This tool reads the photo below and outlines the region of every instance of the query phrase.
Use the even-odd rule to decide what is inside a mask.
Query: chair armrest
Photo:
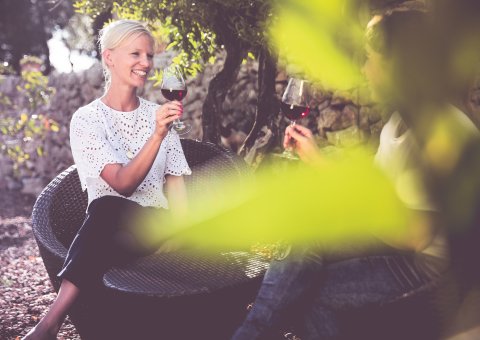
[[[57,193],[62,181],[67,176],[73,171],[76,171],[75,166],[72,166],[55,177],[43,190],[38,197],[34,205],[32,213],[32,223],[33,233],[37,243],[46,249],[52,254],[63,259],[66,257],[67,251],[66,247],[56,238],[52,228],[52,224],[50,212],[53,208],[54,201],[53,198]]]

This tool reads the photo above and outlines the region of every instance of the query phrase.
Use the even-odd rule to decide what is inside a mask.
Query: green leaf
[[[178,45],[179,42],[178,41],[175,41],[171,42],[168,46],[167,44],[166,50],[169,50]]]
[[[348,89],[356,87],[364,82],[359,65],[355,62],[353,56],[363,50],[364,42],[364,30],[356,19],[357,12],[353,12],[353,0],[324,1],[288,0],[281,3],[278,7],[278,16],[269,29],[270,42],[286,65],[292,65],[299,69],[311,79],[321,84],[328,89]]]
[[[51,124],[50,126],[50,130],[54,132],[58,132],[59,130],[59,126],[56,124]]]

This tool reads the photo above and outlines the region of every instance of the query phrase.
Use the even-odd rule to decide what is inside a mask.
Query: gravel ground
[[[0,196],[0,339],[4,340],[19,339],[43,316],[49,306],[53,301],[56,295],[50,282],[32,233],[30,217],[35,198],[15,191],[1,191]],[[67,318],[58,336],[59,340],[79,340],[80,338],[74,327]]]

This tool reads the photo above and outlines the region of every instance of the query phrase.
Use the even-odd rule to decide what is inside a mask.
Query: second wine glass
[[[173,100],[182,101],[185,97],[187,93],[187,87],[184,78],[180,69],[177,65],[172,64],[164,69],[163,71],[161,89],[162,95],[168,100]],[[172,123],[171,128],[179,134],[186,134],[191,130],[191,126],[187,123],[178,119]]]
[[[298,120],[307,116],[310,111],[309,103],[310,87],[309,82],[305,80],[296,78],[290,78],[282,98],[280,108],[282,112],[290,121],[291,126],[295,125]],[[285,158],[294,159],[298,158],[293,154],[294,140],[291,140],[290,144],[284,151],[281,156]]]

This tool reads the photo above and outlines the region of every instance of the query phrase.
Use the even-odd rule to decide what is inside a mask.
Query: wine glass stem
[[[287,148],[286,148],[289,153],[293,153],[293,150],[295,145],[295,141],[294,139],[290,139],[290,140],[288,144]],[[296,125],[296,120],[291,120],[290,122],[290,126],[292,127]]]

